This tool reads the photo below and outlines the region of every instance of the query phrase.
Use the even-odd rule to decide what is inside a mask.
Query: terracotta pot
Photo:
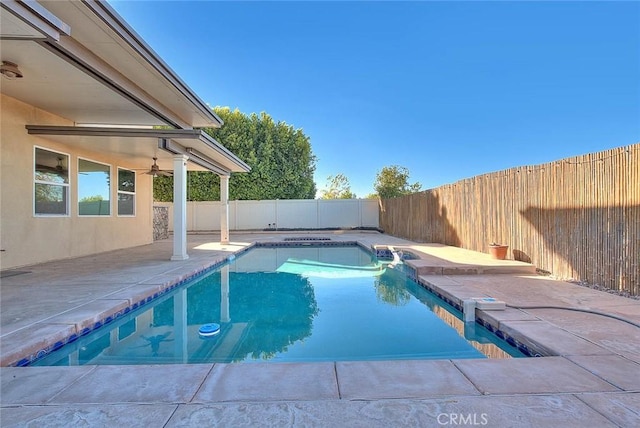
[[[489,246],[489,252],[492,257],[493,258],[499,260],[503,260],[506,258],[508,247],[508,245],[493,245],[493,244]]]

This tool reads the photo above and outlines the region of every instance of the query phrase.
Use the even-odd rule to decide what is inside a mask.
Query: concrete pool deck
[[[471,425],[494,426],[640,426],[640,328],[604,316],[558,309],[508,309],[504,311],[477,312],[485,324],[550,357],[545,358],[360,362],[220,364],[145,366],[0,367],[0,426],[134,425],[155,426],[385,426],[432,426]],[[22,268],[1,280],[0,357],[3,366],[13,364],[24,356],[73,333],[128,304],[158,292],[250,245],[253,241],[278,241],[291,236],[320,236],[342,241],[358,241],[366,246],[383,245],[405,248],[420,256],[419,282],[454,302],[471,297],[492,296],[515,306],[560,306],[604,312],[640,323],[640,302],[530,273],[530,267],[515,261],[496,262],[487,255],[435,244],[418,244],[374,232],[325,232],[232,233],[230,245],[217,244],[218,235],[189,235],[190,257],[187,261],[170,261],[171,241],[162,241],[146,246]]]

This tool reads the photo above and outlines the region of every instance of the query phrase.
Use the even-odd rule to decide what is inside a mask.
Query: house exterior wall
[[[95,151],[90,151],[71,144],[61,144],[50,140],[43,136],[33,136],[26,133],[25,124],[54,125],[69,126],[74,124],[64,119],[7,96],[0,94],[1,99],[0,166],[0,267],[4,270],[54,260],[81,256],[150,243],[153,239],[152,177],[136,172],[136,217],[117,217],[117,167],[135,169],[126,158]],[[34,216],[34,146],[70,155],[69,217]],[[111,215],[102,217],[79,217],[78,212],[78,156],[111,165]]]

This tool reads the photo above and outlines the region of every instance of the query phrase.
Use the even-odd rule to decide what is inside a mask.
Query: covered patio
[[[188,258],[187,247],[187,222],[186,218],[187,186],[187,171],[210,171],[220,176],[220,242],[224,244],[229,242],[229,182],[232,172],[249,172],[250,167],[203,130],[195,129],[155,129],[126,127],[26,125],[28,135],[45,136],[50,140],[90,149],[97,146],[103,151],[117,153],[131,159],[146,156],[158,161],[159,170],[155,172],[152,167],[148,172],[153,177],[159,174],[173,175],[174,196],[173,249],[171,260],[184,260]]]
[[[187,171],[210,171],[220,176],[220,242],[228,242],[228,189],[231,173],[249,172],[250,167],[202,129],[222,127],[223,122],[211,109],[106,2],[81,2],[66,0],[51,2],[2,1],[0,18],[2,63],[0,156],[2,161],[0,186],[2,243],[0,263],[3,270],[50,261],[87,255],[150,243],[153,239],[153,176],[160,174],[173,174],[175,210],[172,260],[187,260],[186,221]],[[89,208],[90,201],[99,201],[100,209]]]

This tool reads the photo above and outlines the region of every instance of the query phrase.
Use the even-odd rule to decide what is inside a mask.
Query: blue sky
[[[244,113],[265,111],[277,120],[303,129],[318,160],[315,178],[319,190],[326,186],[328,175],[345,174],[358,198],[372,193],[376,174],[383,166],[400,165],[409,169],[411,182],[419,181],[425,189],[484,173],[522,165],[530,165],[640,142],[640,2],[278,2],[134,1],[109,1],[116,10],[206,103],[240,109]]]

